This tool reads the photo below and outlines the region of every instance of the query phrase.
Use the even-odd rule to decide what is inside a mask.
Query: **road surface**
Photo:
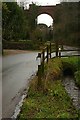
[[[10,118],[12,115],[14,111],[16,106],[20,100],[23,93],[25,89],[28,85],[29,79],[33,73],[34,74],[37,70],[37,66],[36,57],[38,53],[36,52],[28,52],[30,53],[20,54],[12,55],[4,57],[3,58],[3,65],[2,63],[3,67],[2,72],[3,72],[2,87],[2,114],[3,118]]]
[[[72,50],[70,51],[64,51],[62,52],[61,50],[61,56],[67,56],[76,55],[74,56],[79,55],[80,55],[80,49],[75,47],[72,47],[64,45],[63,48],[64,46],[64,50]],[[50,54],[52,55],[53,58],[56,54],[57,53],[55,53]],[[73,50],[75,51],[72,51]],[[78,52],[78,50],[79,50],[79,51]],[[58,54],[59,56],[59,53]]]
[[[73,55],[80,55],[80,49],[76,47],[66,46],[64,44],[63,48],[64,46],[64,50],[76,50],[74,51],[68,51],[64,52],[66,51],[62,52],[61,51],[61,55],[64,56],[68,55],[66,56],[70,55],[68,56]],[[78,50],[79,50],[79,51],[78,52]]]

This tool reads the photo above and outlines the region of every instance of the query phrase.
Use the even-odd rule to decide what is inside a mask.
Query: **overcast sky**
[[[38,23],[43,23],[47,25],[48,27],[53,24],[53,20],[52,17],[46,14],[42,14],[38,16],[37,19],[37,23],[40,24]]]
[[[17,0],[19,2],[23,2],[21,1],[25,2],[26,1],[27,3],[31,3],[32,2],[36,3],[40,5],[54,5],[60,3],[60,0]]]
[[[69,2],[79,2],[80,0],[79,0],[16,0],[20,2],[24,1],[25,3],[25,1],[29,3],[33,2],[32,1],[37,3],[41,5],[45,5],[49,4],[50,5],[54,5],[60,3],[60,1],[62,2],[62,1],[66,2],[64,1]]]

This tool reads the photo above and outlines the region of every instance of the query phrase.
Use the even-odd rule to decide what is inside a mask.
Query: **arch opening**
[[[62,62],[63,66],[62,69],[62,73],[64,77],[65,77],[69,76],[74,77],[74,74],[76,70],[76,68],[72,63],[66,62]]]
[[[37,20],[37,24],[44,24],[48,26],[49,28],[49,26],[53,26],[53,19],[50,15],[46,14],[43,13],[43,14],[38,15]]]
[[[69,76],[74,76],[74,72],[72,68],[70,67],[68,67],[64,69],[63,72],[63,76],[66,76],[64,77]]]

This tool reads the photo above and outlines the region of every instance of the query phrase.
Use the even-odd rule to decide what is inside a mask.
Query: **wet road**
[[[12,115],[14,111],[16,106],[20,100],[22,95],[25,88],[27,88],[29,80],[29,79],[33,73],[34,74],[37,70],[37,64],[36,60],[37,52],[28,52],[30,53],[20,54],[12,55],[4,57],[3,58],[3,71],[2,69],[3,73],[2,88],[2,114],[3,118],[10,118]]]
[[[66,51],[60,53],[62,54],[60,55],[65,56],[78,55],[80,55],[80,49],[75,47],[67,46],[64,45],[63,48],[64,46],[64,50],[76,50],[74,51]],[[79,51],[78,52],[78,50],[79,50]]]
[[[67,46],[65,45],[63,46],[64,50],[72,50],[70,51],[61,51],[61,56],[63,56],[67,57],[72,55],[73,56],[74,55],[75,56],[79,55],[80,57],[80,49],[75,47]],[[54,53],[52,53],[52,57],[53,57],[57,54]],[[59,57],[59,52],[58,55]],[[73,50],[75,51],[72,51]],[[79,50],[79,51],[78,52],[78,50]]]

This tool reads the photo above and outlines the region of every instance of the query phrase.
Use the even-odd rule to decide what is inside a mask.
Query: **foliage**
[[[32,43],[32,44],[30,43],[32,48],[35,47],[33,48],[37,49],[35,48],[41,44],[40,42],[42,41],[38,41],[41,36],[42,32],[40,35],[40,31],[39,29],[35,29],[36,27],[37,22],[36,19],[38,10],[38,6],[36,4],[32,3],[30,8],[29,11],[25,10],[24,10],[18,6],[16,2],[3,2],[2,5],[2,14],[3,12],[2,17],[2,33],[3,43],[3,48],[5,48],[4,46],[7,46],[8,49],[11,48],[10,46],[9,46],[11,44],[11,45],[12,47],[12,44],[13,44],[13,46],[12,48],[15,48],[14,46],[15,43],[13,43],[12,41],[14,41],[19,42],[20,39],[24,40],[28,40],[29,39],[33,40]],[[8,44],[9,41],[11,42],[12,42],[12,43],[10,43]],[[8,41],[7,43],[4,41]],[[19,43],[16,43],[16,45],[17,44]],[[23,47],[23,42],[22,45]],[[22,50],[22,47],[21,48]],[[23,48],[24,50],[24,47]]]
[[[27,40],[23,40],[21,41],[17,41],[19,42],[12,41],[8,42],[7,40],[7,42],[3,42],[3,48],[6,49],[14,49],[27,50],[38,50],[40,48],[39,44],[35,43],[35,45],[33,41],[29,40],[25,41]]]
[[[62,2],[64,3],[60,3],[62,4],[58,6],[57,7],[55,14],[55,19],[54,23],[55,21],[54,28],[54,36],[55,38],[53,39],[60,41],[58,42],[62,42],[63,44],[67,43],[65,44],[75,45],[79,45],[80,43],[80,39],[79,41],[80,37],[79,38],[80,30],[79,28],[80,24],[80,15],[79,17],[80,11],[80,3],[76,2],[77,3],[71,2]]]
[[[79,87],[80,89],[80,71],[76,71],[78,72],[75,72],[75,79],[76,83]]]
[[[54,80],[60,78],[62,68],[62,64],[60,59],[56,58],[55,59],[51,59],[48,64],[49,65],[45,64],[45,71],[46,79],[50,80]]]
[[[37,25],[37,27],[35,29],[32,33],[32,39],[38,43],[38,42],[42,42],[43,43],[49,39],[48,35],[49,36],[50,36],[49,32],[49,28],[43,24],[39,24],[41,25]]]
[[[41,42],[42,35],[42,31],[38,28],[36,28],[32,33],[32,38],[34,41],[35,42]]]
[[[79,65],[80,61],[80,58],[78,57],[70,57],[66,58],[62,58],[62,63],[64,63],[62,64],[67,63],[66,66],[67,68],[68,64],[71,65],[72,65],[72,69],[74,69],[74,72],[78,70],[80,67],[80,63]]]
[[[2,29],[3,27],[2,31],[3,35],[2,33],[3,40],[8,40],[9,41],[13,39],[15,39],[13,40],[17,39],[15,40],[24,39],[28,37],[28,31],[29,27],[28,26],[28,22],[24,14],[24,11],[18,6],[16,2],[3,2],[2,5],[2,14],[3,12],[2,17]]]

